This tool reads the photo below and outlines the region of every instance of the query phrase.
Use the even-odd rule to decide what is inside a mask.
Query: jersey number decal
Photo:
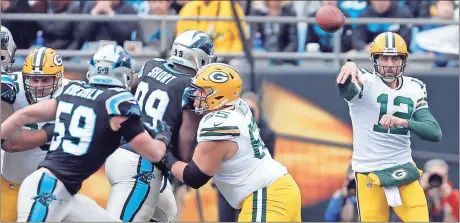
[[[73,110],[74,104],[61,101],[58,105],[56,116],[56,123],[54,131],[55,137],[50,146],[50,151],[54,151],[61,145],[64,152],[77,156],[81,156],[87,153],[89,147],[89,143],[92,139],[95,131],[96,113],[92,108],[81,105]],[[63,114],[68,114],[70,117],[70,123],[67,127],[60,117]],[[67,136],[64,139],[63,136]]]
[[[378,122],[373,127],[373,131],[384,133],[388,133],[392,134],[403,135],[407,135],[409,129],[405,128],[398,128],[394,127],[389,129],[384,128],[381,124],[378,123],[382,117],[383,115],[387,114],[388,98],[388,94],[382,94],[378,97],[377,98],[377,102],[381,104],[380,109],[380,113]],[[414,105],[413,101],[409,98],[404,97],[400,96],[397,96],[394,100],[393,104],[396,106],[400,106],[402,104],[406,104],[408,109],[407,113],[403,112],[396,112],[392,115],[400,118],[409,120],[413,111]]]
[[[148,83],[144,82],[140,82],[138,85],[135,96],[142,110],[142,113],[150,117],[153,120],[146,124],[152,128],[156,128],[156,120],[158,119],[162,120],[170,100],[169,96],[168,96],[167,92],[160,89],[156,89],[149,94],[147,99],[145,98],[147,93],[149,92],[149,87]]]
[[[254,151],[254,154],[256,158],[261,159],[265,156],[265,151],[264,153],[265,146],[263,142],[260,138],[260,136],[257,125],[255,121],[254,116],[250,125],[249,123],[249,133],[250,137],[251,145]]]

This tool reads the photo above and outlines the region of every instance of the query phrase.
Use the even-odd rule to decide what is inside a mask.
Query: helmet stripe
[[[395,35],[396,37],[395,33],[391,33],[392,41],[392,47],[395,48],[396,48]]]
[[[34,55],[33,62],[33,67],[35,71],[42,71],[42,64],[44,60],[45,54],[47,48],[46,47],[42,47],[38,49]]]
[[[395,46],[395,42],[394,44],[395,39],[394,34],[391,32],[387,32],[385,36],[386,44],[386,48],[394,48]]]

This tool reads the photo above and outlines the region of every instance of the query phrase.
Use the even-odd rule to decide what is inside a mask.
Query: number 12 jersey
[[[352,167],[354,171],[361,172],[369,172],[384,169],[409,162],[413,162],[411,154],[411,148],[410,133],[408,129],[401,127],[394,127],[388,130],[378,123],[384,114],[410,120],[418,109],[428,108],[426,86],[423,82],[415,78],[404,76],[400,78],[399,86],[395,89],[388,87],[377,75],[360,68],[360,79],[364,81],[364,86],[361,91],[352,99],[348,102],[353,129],[353,144]]]

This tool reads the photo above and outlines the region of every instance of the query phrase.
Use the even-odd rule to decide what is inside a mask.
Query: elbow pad
[[[145,131],[143,124],[138,116],[131,116],[131,117],[122,123],[120,128],[119,131],[125,140],[129,143],[133,138],[142,133]]]
[[[195,189],[197,189],[201,187],[208,182],[211,177],[202,172],[194,162],[193,160],[184,168],[183,179],[185,184]]]

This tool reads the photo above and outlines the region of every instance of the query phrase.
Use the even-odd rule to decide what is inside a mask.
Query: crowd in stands
[[[20,50],[42,45],[58,49],[86,49],[94,47],[94,42],[102,40],[111,40],[133,51],[144,49],[167,52],[176,34],[189,29],[196,29],[206,32],[214,38],[216,52],[243,52],[243,46],[239,29],[235,21],[196,21],[188,20],[170,21],[166,23],[166,46],[161,48],[161,22],[143,20],[138,22],[116,21],[111,22],[75,21],[2,21],[3,25],[10,29]],[[442,1],[430,0],[412,1],[368,0],[336,1],[324,0],[322,1],[237,1],[236,11],[240,18],[246,15],[265,16],[288,16],[313,17],[318,9],[325,4],[334,5],[341,9],[348,18],[369,17],[392,18],[432,18],[438,20],[458,20],[458,1]],[[94,1],[72,0],[66,1],[56,0],[14,1],[2,0],[1,5],[2,13],[47,13],[54,14],[63,13],[72,14],[79,13],[96,15],[137,14],[225,17],[233,16],[231,1],[197,1],[177,0],[163,1],[127,0]],[[250,38],[253,49],[274,52],[332,52],[334,47],[333,34],[324,32],[315,24],[263,22],[249,24],[243,21],[242,26],[245,38]],[[341,51],[352,53],[369,50],[371,40],[378,34],[385,31],[398,32],[408,43],[410,53],[427,53],[413,41],[418,32],[439,27],[444,25],[416,25],[396,24],[377,24],[345,25],[341,33]],[[436,66],[451,66],[458,65],[446,62],[436,62]],[[281,61],[281,63],[295,63],[295,61]]]

